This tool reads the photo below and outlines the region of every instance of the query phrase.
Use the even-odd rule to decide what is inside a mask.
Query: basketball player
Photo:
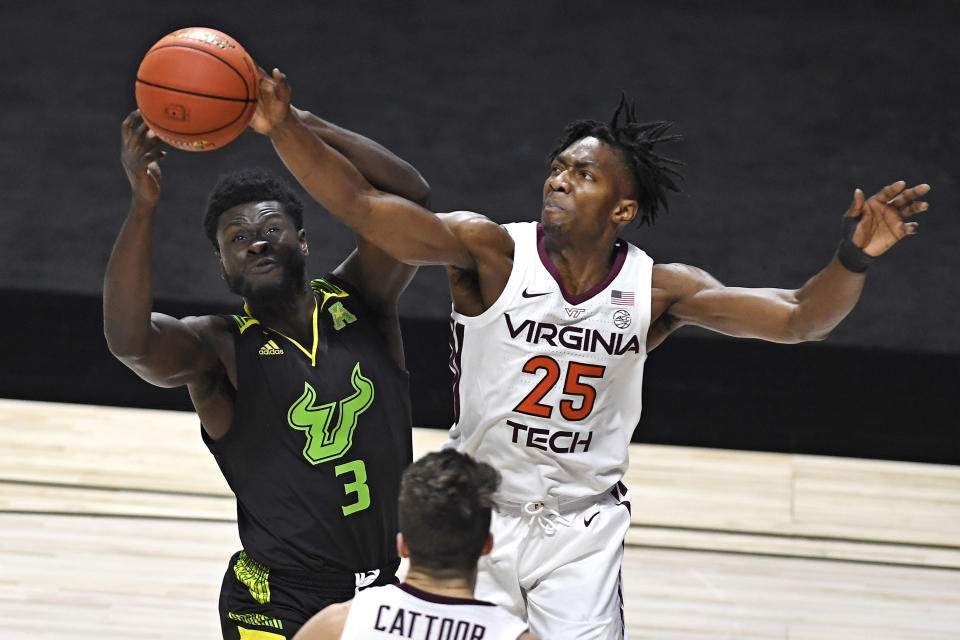
[[[477,595],[529,620],[532,632],[542,637],[619,638],[623,635],[620,571],[623,539],[629,525],[629,498],[621,479],[628,465],[628,445],[641,412],[641,383],[645,356],[681,325],[695,325],[729,335],[787,343],[824,339],[858,302],[869,263],[918,227],[907,218],[928,208],[920,198],[930,190],[925,183],[909,189],[899,180],[867,199],[858,188],[845,215],[839,250],[829,263],[797,290],[728,287],[701,269],[681,264],[656,264],[640,249],[618,238],[621,229],[633,222],[652,223],[676,185],[678,163],[662,157],[660,147],[674,139],[665,123],[640,124],[623,101],[609,123],[587,120],[570,123],[551,157],[539,223],[496,224],[480,214],[462,211],[439,216],[374,186],[317,136],[308,136],[299,113],[286,108],[291,93],[284,76],[276,70],[261,80],[262,127],[293,174],[318,201],[360,235],[408,264],[446,264],[452,296],[455,419],[447,444],[503,471],[492,528],[498,546],[480,562]]]
[[[356,249],[329,275],[307,282],[304,272],[308,247],[300,200],[283,182],[265,171],[240,171],[223,177],[210,195],[204,225],[229,289],[244,299],[242,314],[175,318],[152,311],[151,264],[154,219],[161,190],[160,161],[165,154],[136,111],[122,124],[122,161],[132,189],[132,203],[109,260],[104,285],[104,331],[111,352],[141,377],[162,388],[186,385],[202,425],[201,434],[237,498],[239,532],[243,549],[232,557],[223,582],[219,606],[223,638],[289,639],[319,608],[351,598],[359,586],[396,582],[397,493],[401,474],[412,458],[408,386],[395,303],[415,271],[359,237]],[[303,113],[307,136],[319,135],[346,155],[375,185],[425,204],[429,187],[413,168],[376,143]]]
[[[329,606],[308,622],[293,640],[362,640],[398,636],[420,640],[517,640],[535,640],[521,619],[490,603],[474,599],[478,559],[489,552],[494,542],[490,532],[492,496],[499,482],[499,473],[489,465],[476,462],[468,456],[448,449],[428,454],[415,462],[404,472],[399,497],[400,531],[396,537],[399,556],[410,559],[408,571],[403,584],[371,588],[358,593],[352,601]]]

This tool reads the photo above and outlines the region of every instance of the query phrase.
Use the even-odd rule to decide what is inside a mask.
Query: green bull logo
[[[316,406],[317,395],[315,389],[305,381],[303,394],[291,405],[287,415],[288,423],[292,428],[306,432],[307,441],[302,454],[311,464],[315,465],[340,458],[351,448],[353,435],[358,423],[358,417],[371,406],[374,398],[374,386],[371,380],[362,375],[358,362],[354,367],[351,377],[351,382],[355,392],[346,398]],[[332,425],[334,414],[337,416],[336,423]]]

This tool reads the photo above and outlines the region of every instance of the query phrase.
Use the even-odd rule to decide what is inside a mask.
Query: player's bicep
[[[157,386],[174,387],[196,382],[208,376],[219,363],[215,350],[205,335],[209,321],[203,318],[190,318],[178,319],[161,313],[153,312],[150,320],[151,328],[143,348],[139,353],[118,356],[124,363],[145,380]]]
[[[452,265],[462,268],[470,268],[473,263],[471,254],[461,238],[454,231],[443,216],[437,215],[415,203],[390,193],[377,192],[364,197],[364,204],[358,208],[366,212],[355,227],[357,233],[386,251],[398,260],[413,265]]]
[[[791,332],[791,319],[797,306],[794,292],[782,289],[730,287],[719,285],[704,288],[674,304],[669,312],[681,323],[695,325],[730,336],[756,338],[779,342],[796,342],[800,340]]]

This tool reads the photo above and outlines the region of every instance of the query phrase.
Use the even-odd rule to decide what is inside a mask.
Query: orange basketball
[[[163,140],[176,148],[191,151],[208,151],[222,147],[237,137],[247,126],[255,110],[258,91],[257,70],[249,54],[230,36],[214,29],[202,27],[191,27],[178,30],[164,37],[149,49],[138,68],[135,86],[136,103],[147,125]]]

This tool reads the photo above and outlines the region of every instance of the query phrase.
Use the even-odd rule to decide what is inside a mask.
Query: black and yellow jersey
[[[239,534],[244,549],[251,557],[273,569],[324,572],[332,570],[357,573],[389,565],[396,560],[397,500],[401,473],[412,459],[411,426],[408,374],[395,363],[372,314],[348,284],[331,275],[311,282],[317,303],[314,315],[313,344],[305,345],[263,325],[248,314],[229,317],[235,332],[237,383],[233,422],[227,434],[216,442],[203,436],[237,498]]]

